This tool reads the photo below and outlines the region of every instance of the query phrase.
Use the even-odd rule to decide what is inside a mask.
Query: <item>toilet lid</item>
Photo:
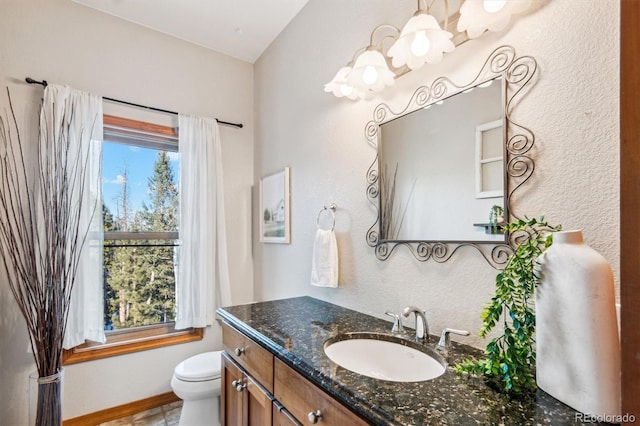
[[[215,379],[221,377],[221,351],[214,352],[207,352],[193,356],[179,363],[174,370],[174,374],[178,379],[186,381],[203,381]]]

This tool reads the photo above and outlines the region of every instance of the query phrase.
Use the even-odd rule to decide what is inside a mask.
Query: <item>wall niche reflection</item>
[[[499,222],[504,218],[515,217],[511,204],[514,192],[531,177],[535,164],[529,155],[534,143],[533,132],[511,119],[511,114],[536,70],[536,61],[530,57],[516,57],[513,47],[503,45],[491,54],[472,81],[464,85],[458,85],[446,77],[437,78],[432,85],[418,87],[403,111],[395,112],[385,103],[378,105],[374,111],[374,119],[367,124],[365,132],[369,142],[377,148],[377,157],[368,172],[367,196],[378,211],[377,220],[367,233],[367,240],[380,260],[385,260],[398,245],[408,246],[418,260],[447,261],[461,246],[474,246],[492,266],[496,267],[504,263],[511,250],[510,236],[499,231]]]

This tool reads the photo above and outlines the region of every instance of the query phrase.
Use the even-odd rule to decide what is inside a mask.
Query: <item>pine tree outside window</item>
[[[87,343],[64,353],[67,364],[201,339],[203,329],[174,330],[176,249],[179,245],[179,173],[178,134],[173,128],[105,115],[104,120],[103,164],[103,202],[102,211],[104,222],[104,321],[107,341],[105,345]]]

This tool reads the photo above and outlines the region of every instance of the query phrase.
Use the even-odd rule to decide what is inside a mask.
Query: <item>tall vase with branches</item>
[[[415,185],[415,180],[411,187],[404,206],[399,207],[397,201],[397,195],[396,188],[398,169],[397,162],[393,174],[389,173],[386,164],[381,166],[380,181],[380,215],[381,219],[380,228],[380,232],[382,240],[394,240],[398,238],[403,225],[407,210]]]
[[[38,373],[38,395],[36,425],[60,425],[62,421],[61,399],[62,359],[63,340],[81,252],[88,237],[89,228],[83,226],[80,216],[83,201],[88,155],[70,148],[70,137],[84,137],[76,134],[71,128],[73,110],[51,115],[62,130],[58,132],[47,131],[54,124],[41,117],[38,141],[38,156],[29,156],[26,151],[29,147],[21,137],[10,94],[7,88],[9,111],[0,116],[0,249],[0,253],[8,285],[25,320]]]

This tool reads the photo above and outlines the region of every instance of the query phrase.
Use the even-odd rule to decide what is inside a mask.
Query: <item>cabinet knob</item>
[[[243,384],[241,380],[235,380],[230,384],[237,390],[235,391],[240,392],[246,388],[246,386],[247,385]]]
[[[235,349],[235,353],[237,356],[241,356],[244,352],[245,354],[245,348],[243,347],[239,347],[241,348],[237,348]]]
[[[307,417],[310,424],[317,424],[320,419],[322,416],[322,414],[320,410],[316,410],[315,412],[312,411],[307,414]]]

